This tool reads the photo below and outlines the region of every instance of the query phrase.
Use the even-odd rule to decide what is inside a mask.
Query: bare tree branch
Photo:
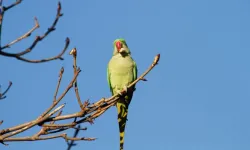
[[[35,26],[29,31],[20,37],[9,43],[2,47],[1,50],[2,50],[6,48],[10,48],[10,46],[26,38],[30,36],[33,31],[38,28],[39,28],[39,24],[37,18],[36,17],[34,18],[35,22]]]
[[[29,53],[34,49],[36,45],[49,35],[50,33],[56,29],[55,26],[56,26],[59,19],[59,18],[64,15],[61,12],[61,5],[60,1],[58,4],[57,13],[54,21],[52,24],[43,35],[39,36],[36,36],[35,40],[33,42],[30,47],[27,48],[27,49],[17,53],[11,53],[3,51],[4,49],[8,48],[12,45],[16,43],[21,41],[21,40],[30,36],[33,31],[39,27],[39,24],[36,18],[35,19],[35,25],[32,29],[22,36],[11,42],[0,48],[0,55],[8,57],[15,58],[22,61],[30,63],[41,63],[50,61],[58,59],[63,60],[62,55],[64,54],[68,47],[70,42],[69,38],[66,38],[66,41],[64,49],[58,55],[53,57],[35,60],[31,59],[24,58],[23,56],[28,53]],[[0,14],[0,25],[2,25],[2,20],[4,12],[9,9],[15,6],[20,3],[21,3],[22,0],[17,0],[16,2],[9,6],[4,8]],[[0,33],[1,35],[1,31]]]
[[[54,96],[53,101],[50,107],[46,110],[36,119],[32,121],[13,127],[1,130],[0,133],[0,143],[15,141],[27,141],[44,140],[63,137],[66,141],[71,140],[72,144],[67,144],[71,147],[70,145],[75,145],[72,141],[85,140],[93,140],[96,138],[76,138],[77,135],[80,130],[86,130],[86,128],[74,127],[77,125],[88,122],[89,123],[93,123],[94,119],[100,116],[107,110],[111,107],[115,105],[120,95],[118,94],[114,95],[107,99],[103,98],[96,102],[90,105],[88,101],[85,101],[84,104],[80,105],[81,110],[72,114],[68,114],[62,115],[61,111],[55,116],[53,115],[64,107],[64,105],[59,106],[55,109],[58,104],[75,84],[78,76],[81,70],[76,68],[76,61],[77,57],[76,52],[76,47],[70,52],[73,56],[74,64],[74,70],[73,68],[74,75],[71,81],[61,95],[57,99],[58,88],[59,90],[61,80],[64,72],[64,68],[61,68],[58,81],[55,92]],[[145,72],[132,83],[128,87],[128,89],[132,88],[137,82],[146,80],[144,78],[157,64],[159,60],[160,56],[159,53],[154,59],[153,63],[150,66]],[[32,136],[26,137],[13,137],[13,136],[25,131],[37,125],[41,126],[41,130],[37,133]],[[70,129],[74,129],[75,133],[74,137],[68,137],[65,133],[57,135],[50,135],[64,131]],[[66,120],[71,122],[62,124],[55,124],[55,122],[61,120]],[[77,98],[79,94],[77,90],[74,90]],[[123,89],[122,94],[124,94],[127,92]],[[44,137],[39,137],[42,135],[48,135]],[[68,119],[74,119],[73,122]],[[78,98],[78,102],[82,102]]]
[[[84,110],[84,106],[81,101],[78,90],[77,81],[77,79],[74,84],[74,88],[78,103],[81,109]],[[76,60],[77,55],[77,51],[75,47],[74,49],[71,50],[70,55],[73,55],[74,59],[74,66],[73,64],[74,71],[74,75],[77,71],[77,67],[76,62],[77,58]]]
[[[58,82],[54,96],[53,104],[54,103],[56,102],[56,96],[57,96],[60,85],[63,73],[64,73],[64,68],[62,67],[60,71]]]
[[[70,147],[76,146],[76,145],[72,139],[71,141],[67,143],[68,145],[68,146],[67,150],[70,150],[72,148]],[[72,137],[77,137],[78,134],[80,130],[78,129],[76,131],[75,129],[74,136]],[[78,125],[78,128],[82,127],[79,125]]]
[[[21,0],[16,0],[16,2],[6,7],[2,7],[5,8],[2,10],[6,11],[21,3],[23,1]],[[2,3],[2,0],[1,1]]]
[[[40,119],[39,120],[40,116],[39,117],[39,118],[35,120],[30,122],[29,125],[28,125],[23,128],[19,130],[17,130],[8,134],[7,134],[0,136],[0,141],[2,141],[7,138],[15,135],[19,133],[23,132],[36,125],[44,121],[48,118],[50,117],[65,106],[65,104],[64,104],[60,106],[50,113],[44,117]]]
[[[6,94],[9,90],[12,85],[12,82],[10,81],[9,80],[9,84],[6,90],[2,93],[0,93],[0,100],[6,98]]]
[[[36,46],[38,42],[42,41],[47,35],[48,37],[48,34],[55,30],[55,27],[59,19],[63,14],[61,14],[61,4],[59,1],[58,5],[56,17],[51,27],[49,27],[45,33],[41,36],[37,36],[35,40],[31,45],[29,48],[22,52],[16,54],[19,56],[25,55],[26,54],[32,51],[32,49]]]
[[[63,60],[62,56],[66,51],[68,47],[70,42],[68,37],[67,39],[66,37],[66,41],[64,49],[56,56],[49,58],[37,60],[33,60],[27,59],[15,54],[5,53],[7,52],[0,51],[0,55],[6,56],[9,57],[13,57],[19,60],[20,60],[31,63],[38,63],[47,62],[49,61],[58,59]]]
[[[72,137],[68,137],[66,133],[62,133],[64,134],[50,136],[44,137],[39,137],[35,138],[31,137],[27,137],[13,138],[9,138],[5,139],[5,142],[9,142],[20,141],[18,142],[23,141],[34,141],[45,140],[59,138],[64,138],[67,142],[68,140],[75,141],[92,141],[96,139],[97,138],[87,138],[83,137],[79,138]]]

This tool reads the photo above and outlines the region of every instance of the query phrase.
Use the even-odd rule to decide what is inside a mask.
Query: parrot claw
[[[123,89],[127,94],[128,89],[127,85],[126,87],[125,85]]]
[[[126,91],[125,92],[121,92],[121,90],[117,90],[117,93],[121,96],[125,93],[127,93],[128,89],[128,87],[126,86],[124,86],[122,91]]]
[[[121,97],[123,95],[119,89],[117,92]]]

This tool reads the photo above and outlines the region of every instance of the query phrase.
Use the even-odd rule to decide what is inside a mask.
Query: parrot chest
[[[120,57],[113,57],[110,61],[109,66],[109,70],[110,74],[111,84],[112,88],[119,90],[123,88],[123,87],[129,85],[132,81],[133,83],[133,74],[134,62],[131,57],[124,57],[126,58]]]

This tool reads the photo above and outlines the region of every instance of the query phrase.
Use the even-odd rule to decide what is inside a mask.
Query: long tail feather
[[[124,103],[119,102],[117,103],[118,115],[119,128],[120,132],[120,150],[123,150],[124,140],[125,129],[127,118],[128,109],[128,105],[127,105]]]

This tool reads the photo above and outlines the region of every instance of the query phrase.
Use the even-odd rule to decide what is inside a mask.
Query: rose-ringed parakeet
[[[126,125],[128,110],[129,105],[132,98],[135,87],[132,87],[129,89],[126,87],[135,80],[136,80],[137,76],[137,67],[135,61],[131,58],[131,53],[124,39],[116,39],[113,44],[114,46],[113,56],[109,62],[107,70],[107,78],[111,93],[114,95],[118,93],[120,94],[120,98],[117,103],[116,105],[118,113],[118,118],[120,134],[120,150],[123,150],[124,138],[125,125]],[[127,90],[126,94],[122,95],[121,92],[123,90]]]

